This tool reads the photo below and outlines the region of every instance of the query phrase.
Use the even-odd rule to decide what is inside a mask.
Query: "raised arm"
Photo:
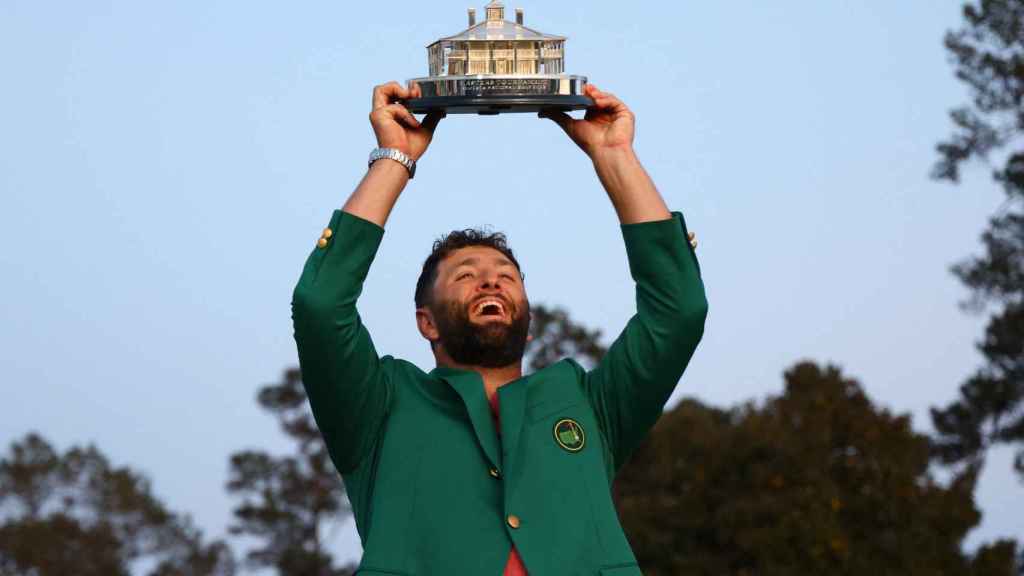
[[[657,419],[702,337],[707,313],[707,302],[696,256],[682,214],[671,213],[633,151],[634,115],[618,98],[588,84],[587,93],[596,103],[582,119],[574,119],[563,112],[545,112],[540,115],[554,120],[592,160],[597,174],[619,217],[631,273],[636,283],[636,312],[595,369],[584,375],[586,391],[610,446],[616,470],[621,467]]]
[[[434,131],[443,114],[434,112],[427,115],[421,124],[398,100],[420,96],[419,85],[414,85],[410,90],[393,81],[373,88],[372,109],[369,117],[379,148],[395,148],[417,161],[424,154],[432,139]],[[373,163],[367,173],[344,205],[342,210],[383,227],[394,205],[409,179],[408,169],[396,161],[381,160]]]
[[[669,219],[670,213],[653,182],[640,163],[633,150],[635,117],[626,105],[612,94],[603,92],[590,83],[585,88],[585,92],[596,104],[587,110],[583,119],[575,119],[561,111],[543,111],[538,116],[553,119],[567,134],[592,160],[597,174],[615,209],[621,223],[628,224]]]
[[[303,380],[316,422],[324,437],[335,465],[343,473],[355,468],[371,447],[385,418],[390,395],[388,367],[379,357],[356,309],[356,302],[384,232],[383,227],[394,204],[409,179],[407,169],[398,162],[382,159],[374,163],[341,210],[336,210],[308,260],[293,294],[292,315]],[[440,116],[430,115],[421,123],[394,100],[411,94],[396,83],[375,87],[370,118],[379,146],[396,148],[418,160],[429,143]]]

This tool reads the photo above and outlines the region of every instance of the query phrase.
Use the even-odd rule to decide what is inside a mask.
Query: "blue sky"
[[[374,140],[367,119],[372,85],[426,75],[426,44],[465,28],[467,3],[394,1],[387,4],[324,2],[37,2],[6,0],[0,7],[0,272],[3,288],[0,352],[7,381],[0,407],[0,443],[36,429],[60,446],[93,441],[116,462],[144,470],[171,506],[191,513],[209,535],[224,534],[232,504],[223,491],[229,453],[244,448],[286,449],[274,423],[254,404],[256,390],[296,362],[289,307],[291,289],[324,224],[358,182]],[[796,8],[767,2],[520,2],[528,26],[568,36],[566,69],[621,97],[637,114],[636,150],[672,209],[682,211],[695,234],[710,306],[706,334],[673,399],[690,396],[721,405],[778,393],[783,370],[802,359],[837,363],[880,403],[897,412],[912,412],[917,429],[930,429],[927,407],[947,402],[982,359],[975,349],[985,322],[956,306],[968,295],[947,268],[979,250],[978,236],[1003,197],[984,166],[972,166],[959,187],[928,179],[936,142],[950,133],[947,110],[967,100],[941,48],[942,33],[960,23],[959,2],[807,2]],[[431,367],[432,357],[414,327],[412,289],[433,237],[450,229],[485,224],[507,232],[525,271],[531,300],[568,307],[576,318],[614,337],[633,311],[633,295],[617,220],[587,160],[552,123],[527,115],[446,118],[393,215],[360,305],[379,350]],[[1010,453],[994,452],[976,495],[985,517],[969,543],[1024,534],[1015,506],[1023,488],[1010,471]],[[335,547],[343,557],[359,554],[351,523],[337,529]]]

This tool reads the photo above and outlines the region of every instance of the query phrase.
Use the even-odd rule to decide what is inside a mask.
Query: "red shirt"
[[[514,545],[513,545],[502,576],[528,576],[527,572],[521,558]],[[498,404],[498,395],[496,392],[489,400],[493,418],[494,418],[497,432],[500,439],[500,420]]]

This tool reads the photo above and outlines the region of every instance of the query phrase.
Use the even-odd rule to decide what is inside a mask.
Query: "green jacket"
[[[335,211],[328,226],[333,233],[309,256],[293,296],[293,318],[303,379],[314,415],[337,469],[342,473],[364,550],[360,576],[500,576],[513,544],[517,547],[530,576],[633,576],[641,574],[618,519],[611,495],[612,478],[656,421],[701,339],[708,307],[697,259],[686,237],[686,224],[678,212],[669,220],[621,226],[636,293],[637,311],[596,368],[588,371],[569,358],[499,388],[500,438],[496,431],[479,374],[440,367],[426,373],[408,361],[378,355],[355,304],[384,232],[379,226],[342,211]]]

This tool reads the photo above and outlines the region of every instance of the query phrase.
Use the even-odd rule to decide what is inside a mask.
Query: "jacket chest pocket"
[[[527,413],[530,435],[534,443],[532,450],[539,450],[538,455],[545,455],[556,460],[567,457],[578,464],[581,457],[586,460],[592,459],[588,455],[601,455],[602,438],[592,411],[588,403],[582,399],[550,400],[529,406]]]

